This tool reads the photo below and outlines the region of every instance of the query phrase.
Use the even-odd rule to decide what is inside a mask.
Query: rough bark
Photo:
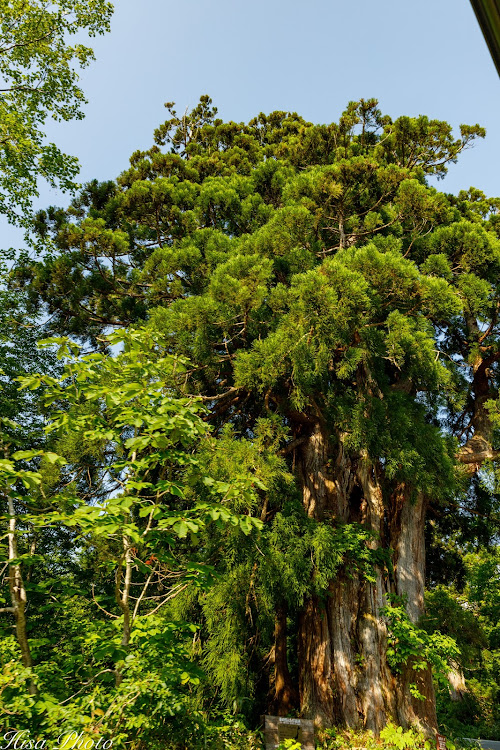
[[[299,645],[299,685],[302,714],[320,724],[338,723],[379,732],[391,717],[404,725],[417,724],[428,730],[436,726],[433,687],[430,673],[415,673],[410,664],[401,676],[392,674],[387,663],[387,630],[379,611],[387,602],[386,595],[390,592],[406,596],[412,620],[417,621],[423,612],[425,561],[424,537],[425,501],[420,497],[413,503],[406,492],[400,492],[386,507],[376,469],[367,456],[361,455],[355,460],[347,456],[338,438],[335,445],[319,420],[302,447],[300,469],[305,509],[309,516],[323,522],[361,523],[374,532],[373,547],[383,541],[394,550],[394,580],[390,581],[386,571],[376,569],[373,583],[354,571],[346,571],[331,583],[324,602],[313,596],[307,601],[300,618]],[[415,701],[409,692],[410,683],[416,683],[427,700]]]
[[[401,674],[392,674],[387,663],[387,631],[379,610],[387,603],[387,593],[394,593],[404,599],[410,619],[416,624],[424,612],[425,558],[425,521],[428,499],[406,486],[397,487],[388,497],[382,494],[380,483],[385,482],[382,469],[366,455],[349,456],[344,449],[341,435],[329,435],[319,409],[311,420],[308,434],[299,447],[297,460],[305,510],[310,518],[326,523],[360,523],[372,530],[382,546],[391,551],[393,575],[381,570],[375,571],[375,582],[369,582],[353,571],[346,571],[331,583],[324,599],[309,598],[300,617],[299,649],[300,693],[302,714],[322,724],[343,723],[352,727],[364,727],[377,732],[391,717],[403,726],[416,725],[429,732],[437,728],[434,688],[430,669],[417,671],[408,663]],[[500,453],[492,444],[492,426],[486,403],[496,395],[492,386],[492,366],[500,360],[500,355],[483,343],[486,335],[480,332],[475,319],[466,316],[467,339],[478,342],[477,354],[472,364],[471,395],[472,408],[468,439],[456,456],[468,475],[474,474],[486,460],[499,459]],[[359,372],[359,388],[376,393],[376,385],[366,367]],[[410,690],[413,683],[425,700],[413,699]]]
[[[273,711],[275,715],[282,716],[287,716],[291,710],[297,708],[298,702],[298,695],[296,690],[293,685],[288,665],[287,650],[287,608],[284,603],[278,607],[275,616],[274,645],[274,690]]]
[[[301,713],[303,717],[313,719],[315,723],[328,726],[333,723],[335,717],[334,713],[333,660],[331,633],[328,617],[329,609],[316,597],[312,597],[305,602],[299,621],[298,649],[299,669],[299,690]]]
[[[463,700],[465,694],[468,692],[464,674],[461,669],[458,667],[455,669],[450,670],[448,677],[449,685],[449,693],[452,701],[459,701]]]
[[[305,604],[299,621],[299,689],[302,714],[320,724],[327,725],[343,720],[349,725],[355,725],[357,716],[353,694],[353,657],[351,645],[351,633],[353,612],[350,582],[338,582],[333,583],[324,602],[313,596]],[[336,518],[343,523],[349,518],[349,499],[355,485],[355,473],[340,443],[333,467],[330,439],[321,421],[317,420],[308,439],[302,446],[299,464],[304,506],[308,516],[319,521]]]
[[[495,398],[496,394],[491,382],[492,373],[491,369],[500,358],[500,352],[482,355],[480,345],[472,363],[472,374],[471,393],[473,404],[471,421],[470,426],[471,434],[465,445],[460,449],[457,458],[464,466],[468,474],[474,474],[485,461],[500,458],[499,452],[492,449],[492,437],[493,429],[486,403],[490,399]],[[472,316],[466,316],[467,337],[469,341],[483,342],[485,334],[481,335],[477,322]]]
[[[396,494],[398,511],[393,513],[392,546],[394,552],[395,593],[405,599],[407,611],[412,622],[416,624],[424,613],[425,605],[425,518],[428,502],[421,492],[413,499],[403,487]],[[424,730],[437,729],[434,687],[430,668],[418,671],[414,671],[410,662],[403,671],[398,683],[397,717],[402,725],[420,725]],[[413,682],[425,700],[416,699],[410,694],[409,687]]]

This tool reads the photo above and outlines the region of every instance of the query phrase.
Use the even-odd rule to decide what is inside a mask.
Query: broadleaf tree
[[[200,444],[206,443],[205,455],[218,449],[202,416],[204,408],[200,399],[181,397],[177,391],[185,376],[186,362],[159,350],[148,331],[138,330],[110,335],[110,342],[124,349],[113,356],[98,353],[84,354],[68,339],[47,340],[45,346],[57,345],[65,366],[58,376],[42,372],[20,378],[23,389],[40,394],[49,414],[45,431],[54,448],[64,451],[66,458],[47,450],[21,450],[0,461],[0,495],[3,520],[9,525],[0,553],[8,574],[0,584],[0,597],[10,604],[2,608],[2,702],[9,726],[51,739],[77,727],[119,740],[146,736],[148,742],[161,743],[166,722],[187,717],[186,702],[190,687],[198,683],[200,671],[185,646],[198,628],[186,622],[169,619],[166,605],[185,590],[207,590],[216,573],[197,550],[201,538],[212,535],[217,528],[229,525],[244,539],[262,525],[250,512],[265,485],[250,472],[236,471],[227,484],[209,476],[200,464]],[[75,639],[71,626],[71,614],[76,608],[90,617],[88,636]],[[7,619],[13,617],[21,664],[16,662]],[[63,532],[70,533],[74,551],[58,550]],[[65,625],[50,623],[63,608]],[[36,552],[29,546],[33,536],[38,537]],[[91,581],[85,566],[92,566]],[[28,691],[21,689],[27,679]]]
[[[83,32],[93,36],[109,31],[112,6],[107,0],[61,0],[48,4],[39,0],[3,0],[0,4],[0,212],[11,222],[29,226],[33,198],[37,196],[39,181],[44,180],[64,190],[72,190],[75,186],[74,179],[80,169],[75,157],[64,154],[57,145],[46,140],[44,131],[48,118],[59,120],[82,119],[82,107],[86,100],[78,82],[78,68],[84,68],[94,59],[92,49],[75,38]]]

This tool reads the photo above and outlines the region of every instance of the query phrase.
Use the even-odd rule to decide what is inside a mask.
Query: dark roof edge
[[[470,0],[489,49],[498,73],[500,77],[500,0]]]

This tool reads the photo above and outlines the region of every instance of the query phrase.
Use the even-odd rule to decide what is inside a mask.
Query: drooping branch
[[[457,458],[460,463],[467,467],[467,472],[474,473],[479,470],[486,461],[498,460],[500,457],[500,451],[487,447],[483,450],[477,449],[475,441],[480,439],[474,437],[463,446],[458,453]]]

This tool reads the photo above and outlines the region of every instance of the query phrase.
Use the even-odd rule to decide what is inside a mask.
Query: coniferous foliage
[[[294,113],[261,114],[247,124],[222,121],[206,95],[191,113],[179,116],[170,102],[168,120],[156,130],[154,147],[135,154],[116,182],[89,183],[67,211],[52,208],[37,215],[36,230],[57,249],[42,260],[18,265],[12,282],[24,288],[32,304],[46,310],[54,333],[66,334],[106,352],[109,329],[146,327],[157,357],[181,358],[184,376],[175,386],[178,397],[202,399],[215,444],[204,443],[196,454],[201,473],[227,484],[237,475],[254,476],[259,488],[250,504],[231,495],[231,513],[246,513],[260,519],[261,529],[248,535],[226,523],[201,534],[196,558],[217,572],[210,588],[183,590],[164,610],[165,617],[197,624],[199,636],[192,653],[205,674],[190,698],[201,710],[230,709],[256,722],[260,712],[299,713],[327,725],[340,724],[379,731],[391,718],[402,724],[436,728],[436,685],[442,706],[451,673],[470,678],[472,659],[484,659],[487,646],[496,651],[492,573],[480,554],[484,544],[496,555],[498,519],[500,234],[499,202],[472,188],[454,196],[437,191],[428,178],[445,176],[448,166],[485,131],[478,126],[461,126],[458,138],[447,123],[422,117],[390,119],[373,100],[351,102],[337,124],[313,125]],[[440,603],[463,613],[463,625],[471,628],[471,647],[458,654],[456,628],[431,616]],[[464,612],[468,606],[480,612],[481,628],[475,630]],[[464,700],[478,700],[482,690],[464,681]],[[495,682],[496,666],[484,663],[481,671],[490,688]],[[475,581],[484,579],[493,593],[485,603]],[[431,590],[427,620],[424,599],[426,577]],[[460,717],[448,705],[443,711],[460,727]]]

